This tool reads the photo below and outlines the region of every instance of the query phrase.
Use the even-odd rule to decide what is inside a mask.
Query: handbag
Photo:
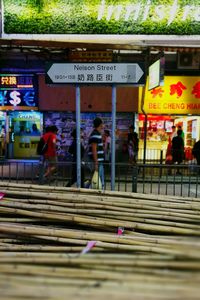
[[[95,170],[93,175],[92,177],[91,188],[93,189],[97,189],[101,190],[102,189],[102,185],[101,180],[99,174],[99,172]]]
[[[49,136],[47,141],[45,142],[44,138],[42,136],[40,139],[37,146],[37,154],[39,155],[43,155],[47,152],[48,148],[48,144],[50,139],[50,136]]]

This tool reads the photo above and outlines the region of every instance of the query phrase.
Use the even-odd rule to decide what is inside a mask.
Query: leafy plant
[[[112,14],[110,21],[106,19],[107,11],[103,15],[101,20],[98,20],[98,7],[102,0],[15,0],[4,0],[4,29],[7,34],[16,33],[21,33],[30,34],[34,33],[43,34],[156,34],[167,34],[182,35],[199,34],[200,30],[200,22],[194,21],[192,15],[183,21],[181,8],[174,19],[169,25],[167,16],[160,20],[158,16],[153,13],[155,9],[154,5],[166,5],[168,16],[174,0],[151,0],[151,7],[145,21],[141,12],[136,21],[131,17],[126,21],[124,17],[126,10],[125,8],[122,9],[119,20],[115,20]],[[126,5],[131,3],[134,4],[134,0],[105,0],[106,5],[118,5],[119,3]],[[179,0],[179,6],[190,5],[191,0]],[[146,0],[140,0],[140,3],[144,5],[143,9],[145,8]],[[199,5],[199,0],[193,0],[193,5]]]

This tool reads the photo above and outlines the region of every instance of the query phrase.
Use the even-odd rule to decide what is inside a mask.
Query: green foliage
[[[5,33],[44,34],[156,34],[189,35],[200,34],[200,22],[191,21],[189,18],[183,22],[179,13],[176,18],[171,24],[167,24],[167,18],[156,22],[151,19],[152,12],[151,10],[149,16],[144,22],[141,15],[136,22],[131,18],[126,22],[122,16],[119,21],[116,21],[113,16],[110,21],[106,20],[105,14],[102,19],[98,22],[98,6],[101,2],[101,0],[21,0],[4,0],[4,27]],[[112,5],[123,4],[134,3],[134,0],[106,0],[106,4]],[[151,3],[157,5],[171,5],[175,0],[151,0]],[[179,5],[187,5],[191,3],[191,0],[179,0]],[[199,5],[199,0],[193,0],[192,5]],[[140,2],[146,4],[147,0],[140,0]],[[124,10],[122,14],[126,14]]]

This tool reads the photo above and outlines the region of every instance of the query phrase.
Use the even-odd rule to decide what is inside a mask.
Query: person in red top
[[[45,178],[47,178],[51,176],[56,170],[57,157],[56,148],[56,136],[58,129],[54,124],[52,127],[51,125],[43,136],[43,137],[46,143],[47,141],[48,146],[47,150],[44,155],[44,161],[47,162],[47,169],[44,175]]]

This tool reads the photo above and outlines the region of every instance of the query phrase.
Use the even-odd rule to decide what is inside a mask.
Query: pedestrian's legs
[[[196,157],[197,163],[197,173],[200,174],[200,156],[198,156]]]
[[[81,187],[84,188],[85,176],[85,170],[83,164],[81,167]]]
[[[129,159],[129,163],[131,163],[132,165],[133,161],[133,149],[131,145],[128,146]]]
[[[48,160],[48,167],[46,173],[45,172],[44,177],[46,177],[46,178],[51,176],[56,170],[57,168],[57,163],[56,165],[57,161],[57,158],[55,157],[49,157]]]
[[[133,153],[133,164],[136,164],[137,162],[137,152],[135,150]]]
[[[42,184],[43,182],[44,175],[46,166],[46,162],[44,158],[45,157],[41,157],[39,164],[39,183]]]
[[[72,167],[72,171],[71,178],[67,185],[66,186],[66,187],[70,187],[71,186],[76,182],[77,182],[77,164],[75,163],[73,163]],[[85,179],[84,174],[84,166],[81,166],[81,187],[84,188],[84,183]]]
[[[74,161],[72,164],[72,172],[71,177],[72,175],[71,180],[71,185],[73,185],[76,181],[77,183],[77,165]]]
[[[105,183],[104,176],[104,168],[103,163],[100,163],[99,166],[99,175],[101,180],[102,186],[102,190],[104,190]]]
[[[76,164],[77,163],[73,162],[72,163],[71,169],[72,167],[71,172],[71,177],[69,181],[66,186],[67,187],[71,187],[77,180],[77,175]]]

